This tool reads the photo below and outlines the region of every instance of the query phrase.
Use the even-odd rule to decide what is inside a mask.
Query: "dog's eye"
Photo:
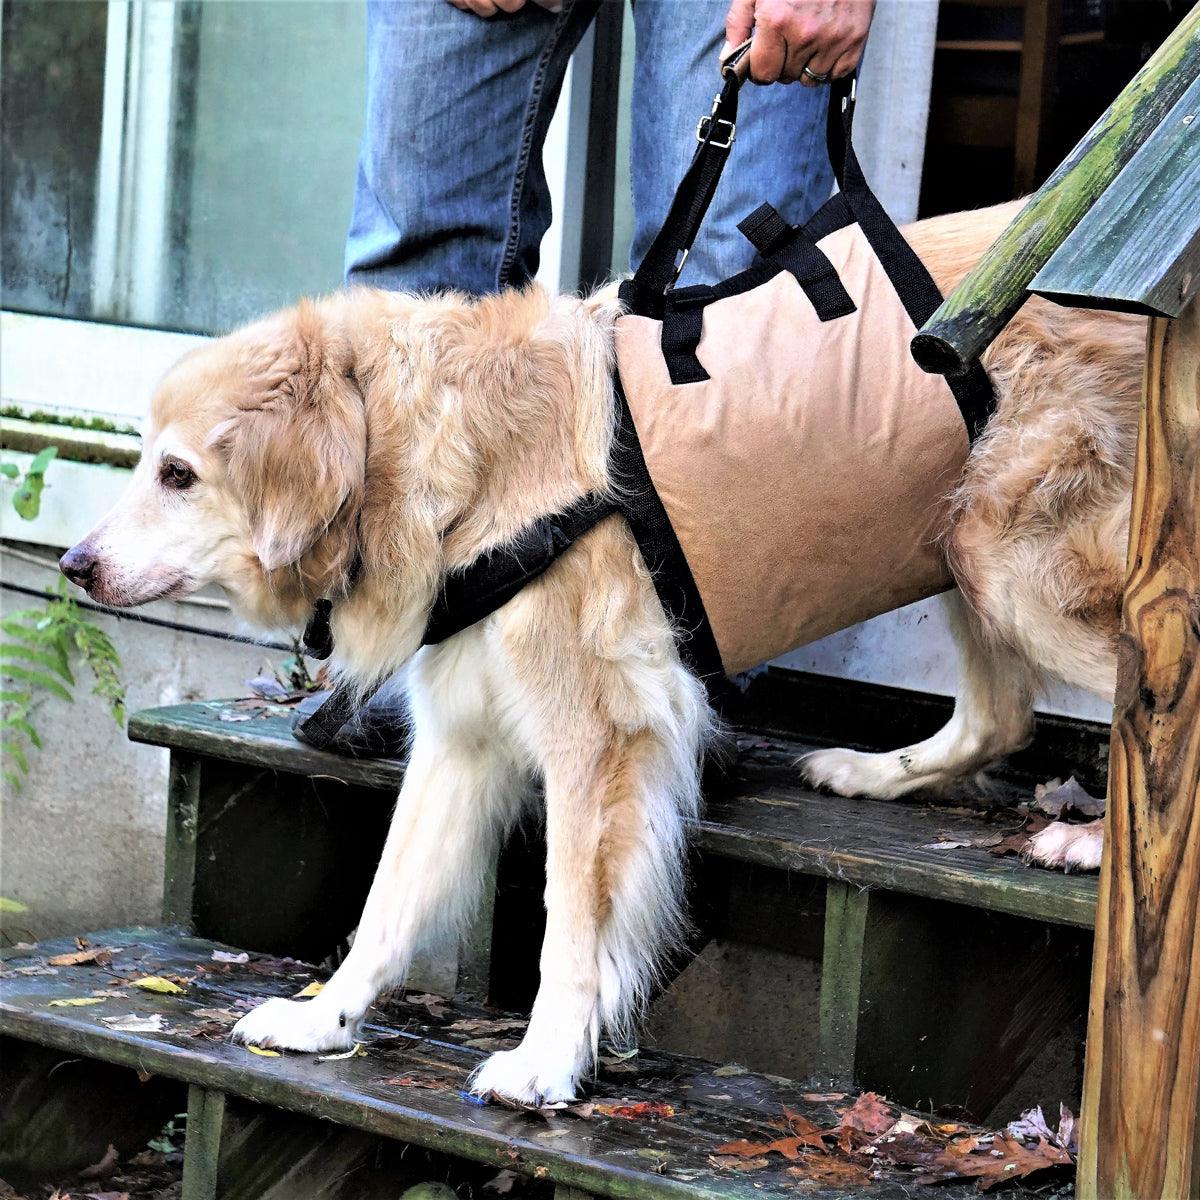
[[[177,490],[184,490],[190,487],[195,481],[195,474],[187,465],[177,460],[171,459],[164,462],[160,470],[160,480],[164,486]]]

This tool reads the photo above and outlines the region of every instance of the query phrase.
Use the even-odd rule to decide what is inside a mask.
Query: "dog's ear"
[[[340,334],[328,328],[317,308],[303,302],[299,307],[249,328],[241,335],[239,392],[233,398],[237,413],[214,433],[213,443],[223,452],[229,486],[239,495],[249,520],[253,550],[268,572],[299,561],[344,510],[356,510],[361,500],[366,456],[366,420],[364,402],[353,377],[349,348]]]

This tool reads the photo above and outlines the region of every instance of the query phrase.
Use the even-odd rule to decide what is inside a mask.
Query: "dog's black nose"
[[[73,583],[86,590],[92,582],[97,564],[96,555],[86,543],[81,543],[67,551],[60,560],[59,565],[61,572]]]

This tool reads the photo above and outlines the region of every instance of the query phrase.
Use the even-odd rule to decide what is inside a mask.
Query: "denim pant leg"
[[[537,273],[539,243],[550,221],[550,200],[542,163],[542,146],[570,54],[593,16],[598,0],[568,0],[557,16],[532,3],[515,13],[484,20],[440,0],[372,0],[368,5],[367,113],[345,259],[346,282],[407,291],[455,289],[478,295],[526,282]]]
[[[637,266],[664,219],[676,187],[696,149],[695,131],[698,118],[708,113],[721,83],[718,64],[729,0],[633,0],[636,42],[631,147],[635,228],[630,267]],[[830,194],[834,183],[824,140],[829,88],[809,88],[796,84],[759,87],[749,83],[742,88],[735,143],[705,222],[688,259],[681,284],[714,283],[748,266],[756,252],[735,226],[763,201],[770,201],[789,222],[802,223]]]

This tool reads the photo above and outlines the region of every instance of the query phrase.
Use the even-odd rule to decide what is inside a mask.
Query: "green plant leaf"
[[[0,689],[0,703],[14,704],[19,705],[27,705],[31,700],[33,696],[29,693]]]
[[[8,643],[0,643],[0,659],[17,659],[42,665],[54,671],[69,684],[74,684],[74,679],[64,654],[35,649],[28,646]],[[0,674],[7,669],[0,667]]]
[[[37,517],[40,511],[41,496],[44,488],[44,477],[40,474],[29,474],[12,498],[13,507],[22,519],[32,521]]]
[[[18,791],[22,790],[22,782],[19,776],[8,770],[4,770],[0,773],[0,777],[7,781],[14,790]]]
[[[16,742],[8,738],[0,739],[0,749],[17,764],[23,774],[28,774],[29,769],[28,760],[21,746]]]
[[[27,475],[43,475],[50,463],[54,460],[58,453],[58,446],[51,445],[45,447],[37,453],[27,469]]]
[[[0,464],[0,474],[9,479],[15,479],[19,478],[20,474],[19,468],[13,463],[5,462]]]
[[[24,680],[36,688],[41,688],[61,699],[73,704],[73,696],[59,681],[41,672],[31,670],[12,663],[5,663],[0,668],[0,677],[20,680]]]
[[[4,728],[13,730],[23,733],[35,748],[42,749],[42,741],[36,730],[26,719],[19,717],[10,717],[4,719],[2,724]]]
[[[2,896],[0,896],[0,913],[9,913],[20,914],[28,911],[28,906],[14,899]]]

